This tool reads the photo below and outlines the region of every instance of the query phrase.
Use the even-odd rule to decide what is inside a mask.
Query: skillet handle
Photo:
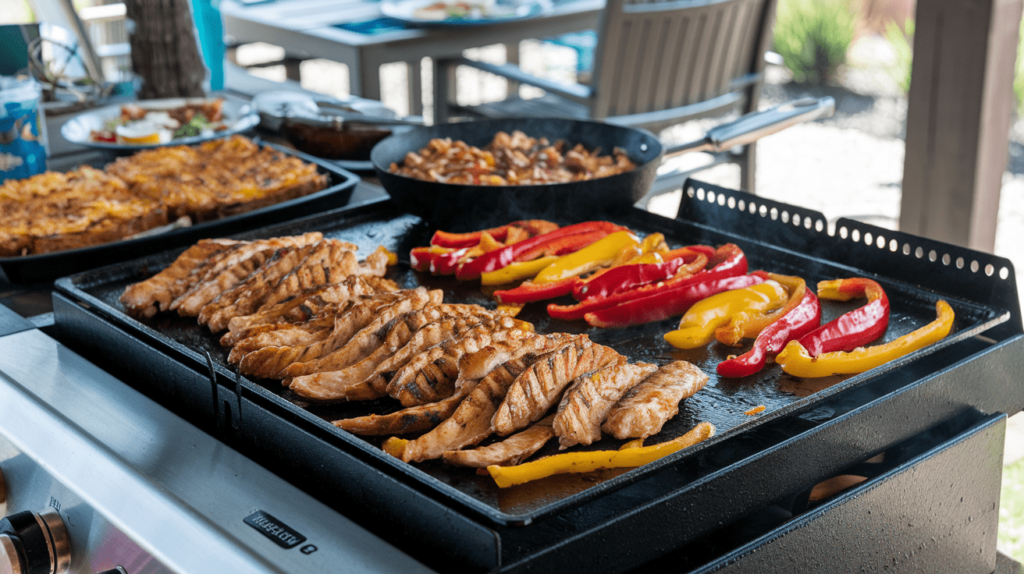
[[[714,151],[724,151],[736,146],[745,145],[799,123],[832,116],[835,110],[835,100],[831,97],[824,97],[819,99],[805,98],[791,101],[769,109],[747,114],[732,122],[715,127],[708,131],[706,137],[713,146]]]
[[[704,151],[719,152],[728,150],[736,146],[745,145],[799,123],[832,116],[835,110],[835,100],[831,97],[817,98],[803,98],[791,101],[772,108],[747,114],[731,122],[717,126],[709,130],[703,139],[694,142],[668,147],[665,152],[665,159],[693,151]]]

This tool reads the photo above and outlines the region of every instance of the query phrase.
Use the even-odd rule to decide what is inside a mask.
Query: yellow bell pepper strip
[[[501,489],[563,473],[583,473],[605,468],[629,468],[641,466],[702,442],[715,435],[715,426],[708,422],[702,422],[689,432],[675,439],[654,445],[614,450],[604,450],[560,453],[533,461],[513,466],[501,466],[493,465],[486,468],[488,472]]]
[[[460,264],[455,276],[461,280],[477,279],[483,273],[495,271],[512,263],[532,260],[545,255],[562,255],[576,251],[611,233],[622,230],[621,226],[602,221],[590,221],[565,227],[509,245]]]
[[[498,270],[481,274],[481,283],[484,285],[500,285],[520,281],[533,277],[539,272],[546,267],[559,259],[557,256],[547,256],[531,261],[513,263]]]
[[[548,283],[568,278],[574,278],[604,266],[610,265],[623,250],[639,246],[641,241],[629,231],[617,231],[573,253],[564,256],[539,272],[533,280],[534,283]]]
[[[859,297],[868,297],[868,304],[849,312],[811,332],[799,339],[800,344],[814,357],[834,351],[850,351],[863,346],[881,337],[886,331],[889,318],[889,303],[885,292],[877,282],[864,278],[852,278],[818,282],[817,296],[822,299],[845,301]]]
[[[751,350],[737,357],[733,357],[719,363],[716,368],[718,376],[734,378],[749,376],[759,372],[765,365],[769,356],[773,356],[779,352],[791,341],[797,340],[820,325],[821,310],[819,301],[814,292],[806,290],[800,304],[763,330],[757,337]]]
[[[451,233],[439,230],[435,232],[430,242],[431,245],[452,248],[472,247],[480,243],[481,238],[484,233],[488,234],[494,239],[505,243],[510,233],[516,235],[517,230],[527,231],[528,236],[539,235],[559,228],[558,224],[543,220],[524,220],[510,223],[499,227],[466,233]]]
[[[766,405],[759,405],[744,412],[745,415],[750,416],[754,416],[766,410]]]
[[[788,299],[783,307],[778,309],[767,309],[756,310],[752,308],[740,312],[726,325],[717,329],[714,337],[721,343],[732,346],[738,345],[743,338],[755,338],[767,327],[775,322],[797,306],[803,299],[806,292],[806,282],[801,277],[768,273],[769,278],[783,286],[788,292]]]
[[[850,352],[838,351],[826,353],[813,357],[798,341],[791,341],[775,360],[786,373],[797,377],[810,378],[862,373],[932,344],[947,336],[951,329],[955,316],[954,311],[946,301],[940,300],[936,303],[937,319],[927,325],[885,344],[868,347],[860,347]]]
[[[714,339],[716,329],[727,324],[737,315],[749,309],[762,310],[781,307],[787,299],[787,293],[781,285],[772,281],[749,287],[723,292],[697,302],[684,315],[677,330],[667,333],[664,337],[672,346],[683,349],[692,349],[706,345]]]
[[[382,445],[382,450],[390,455],[400,459],[407,444],[408,444],[409,440],[396,437],[389,437]]]
[[[394,266],[398,264],[398,257],[397,253],[392,252],[382,245],[377,248],[376,252],[384,253],[387,257],[387,266]]]
[[[748,265],[745,255],[739,247],[733,244],[725,244],[716,249],[708,264],[714,266],[693,275],[678,273],[670,279],[642,286],[605,297],[591,297],[577,304],[569,306],[550,304],[547,309],[550,316],[557,319],[570,320],[579,319],[590,313],[619,306],[629,306],[630,312],[619,310],[614,321],[617,327],[659,320],[683,313],[694,301],[690,300],[684,301],[685,306],[680,305],[677,291],[687,291],[685,295],[690,296],[689,289],[696,284],[747,274]]]
[[[561,257],[540,271],[532,281],[528,281],[513,289],[495,291],[494,296],[500,303],[513,304],[523,304],[568,295],[579,280],[579,275],[609,264],[617,258],[622,251],[629,251],[638,248],[640,242],[629,231],[620,231],[609,235],[574,253]]]
[[[520,304],[499,304],[496,308],[496,312],[502,313],[510,317],[516,317],[521,311],[524,305]]]

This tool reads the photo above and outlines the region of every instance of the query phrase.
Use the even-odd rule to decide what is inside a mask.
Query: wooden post
[[[130,36],[133,71],[142,78],[142,85],[139,95],[139,99],[180,97],[204,97],[203,81],[207,74],[200,53],[188,0],[126,0],[127,18],[134,23],[134,29]]]
[[[899,230],[989,252],[993,250],[1002,176],[1007,162],[1009,124],[1013,102],[1012,86],[1023,0],[919,0],[917,5],[913,66],[908,108],[905,161]]]

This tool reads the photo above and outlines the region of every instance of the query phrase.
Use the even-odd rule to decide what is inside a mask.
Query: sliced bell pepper
[[[589,325],[602,328],[620,328],[657,321],[684,314],[693,305],[711,296],[727,291],[746,288],[763,283],[767,278],[761,271],[753,274],[717,279],[710,279],[665,291],[608,308],[588,313],[584,317]]]
[[[687,288],[689,286],[706,281],[744,275],[747,271],[747,260],[741,249],[733,244],[725,244],[717,249],[709,264],[714,266],[710,269],[691,275],[677,275],[667,280],[654,284],[650,284],[604,297],[591,297],[577,304],[567,306],[551,304],[547,309],[550,316],[557,319],[573,320],[583,318],[586,314],[656,295],[663,296],[657,303],[663,304],[671,300],[673,291]],[[674,316],[670,313],[659,318]],[[682,314],[685,309],[676,314]]]
[[[629,231],[616,231],[581,249],[562,257],[539,272],[533,280],[534,283],[547,283],[570,278],[574,278],[604,266],[610,265],[623,250],[638,247],[640,243],[639,239]]]
[[[624,228],[609,222],[593,221],[568,226],[492,251],[459,266],[456,277],[461,280],[476,279],[483,273],[495,271],[515,262],[528,261],[544,255],[567,253],[566,249],[577,250],[599,238]],[[573,235],[599,235],[581,246],[578,239],[574,240]]]
[[[788,293],[788,299],[781,308],[747,309],[735,315],[729,323],[715,331],[715,338],[720,342],[727,345],[738,345],[743,338],[755,338],[762,331],[798,305],[803,299],[806,289],[806,282],[800,277],[768,273],[770,278],[784,287]]]
[[[813,358],[806,348],[796,341],[790,342],[775,360],[787,374],[804,378],[812,378],[846,374],[857,374],[874,368],[932,344],[947,336],[951,329],[955,316],[953,310],[945,300],[939,300],[936,304],[937,319],[927,325],[885,344],[869,347],[860,347],[849,352],[839,351],[824,353]]]
[[[492,272],[484,273],[480,276],[482,285],[500,285],[534,277],[538,272],[559,259],[557,256],[546,256],[535,260],[509,264],[502,268]]]
[[[419,247],[413,248],[410,252],[410,265],[414,270],[426,272],[430,270],[435,259],[442,255],[456,251],[451,248],[432,246],[430,247]]]
[[[501,489],[563,473],[583,473],[605,468],[628,468],[641,466],[702,442],[715,435],[715,426],[708,422],[702,422],[689,432],[675,439],[654,445],[620,449],[561,453],[514,466],[501,466],[493,465],[486,468],[488,472]]]
[[[468,252],[470,248],[461,248],[449,252],[440,254],[433,258],[430,268],[431,273],[437,275],[451,275],[455,273],[460,263],[466,259]]]
[[[691,275],[703,269],[707,265],[708,257],[702,252],[685,248],[681,248],[664,254],[649,254],[662,261],[638,261],[606,270],[580,283],[573,291],[574,298],[581,301],[594,297],[606,297],[650,283],[665,280],[676,275],[682,270]],[[686,270],[682,269],[685,264]]]
[[[734,317],[748,310],[761,311],[773,308],[778,308],[785,304],[788,295],[784,288],[774,281],[748,287],[722,292],[699,301],[687,310],[679,324],[679,328],[664,335],[665,340],[674,347],[684,349],[691,349],[707,345],[715,338],[715,330],[731,322]]]
[[[818,282],[817,295],[822,299],[845,301],[858,297],[868,297],[868,304],[849,312],[798,339],[800,343],[813,357],[835,351],[850,351],[863,346],[881,337],[887,329],[889,317],[889,303],[885,292],[877,282],[864,278],[853,278]]]
[[[779,353],[790,341],[794,341],[819,326],[821,314],[820,302],[814,293],[805,289],[803,297],[799,304],[763,330],[757,337],[751,350],[739,356],[719,363],[716,370],[720,376],[733,378],[749,376],[758,372],[765,366],[768,356]]]
[[[513,289],[495,291],[493,295],[500,304],[524,304],[568,295],[576,284],[578,277],[569,277],[555,281],[544,283],[536,283],[528,281]]]
[[[470,247],[477,245],[480,241],[483,234],[487,233],[496,240],[504,242],[508,236],[510,230],[514,228],[526,230],[530,235],[538,235],[558,229],[558,225],[552,222],[543,220],[524,220],[514,222],[501,226],[489,229],[465,233],[451,233],[439,230],[435,232],[430,241],[430,245],[453,248]]]

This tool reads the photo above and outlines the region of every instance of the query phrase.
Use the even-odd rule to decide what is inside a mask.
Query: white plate
[[[120,118],[122,104],[112,105],[84,112],[64,124],[61,129],[61,135],[68,141],[75,144],[91,147],[120,150],[152,148],[165,146],[193,144],[224,137],[245,131],[259,124],[259,116],[249,104],[225,99],[223,106],[223,121],[227,127],[226,129],[196,136],[174,139],[166,143],[154,144],[135,144],[93,141],[90,136],[91,132],[104,130],[109,122]],[[192,103],[207,101],[211,98],[169,98],[171,99],[147,100],[123,103],[139,106],[144,109],[169,109]]]
[[[435,4],[446,3],[442,0],[382,0],[381,11],[383,15],[411,24],[422,26],[474,26],[521,20],[536,17],[550,8],[550,2],[546,0],[496,0],[490,1],[470,0],[464,3],[479,7],[466,16],[445,17],[442,13],[434,17],[423,12],[425,8]],[[446,4],[452,5],[460,3],[450,0]]]

